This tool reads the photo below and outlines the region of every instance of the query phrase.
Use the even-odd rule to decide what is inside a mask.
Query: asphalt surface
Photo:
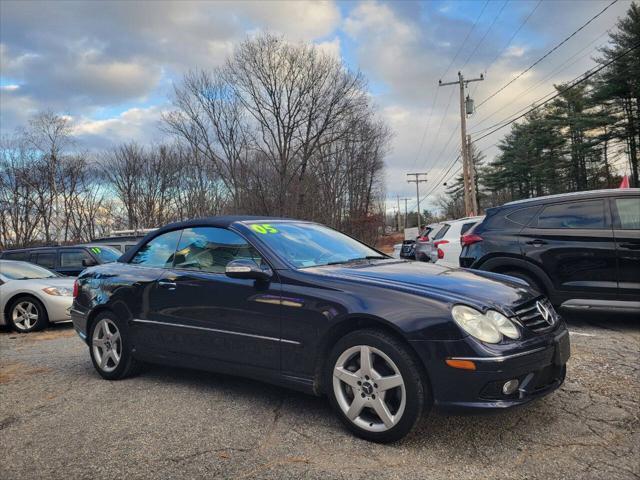
[[[345,431],[324,400],[253,381],[214,374],[153,366],[137,377],[117,382],[103,381],[93,369],[86,347],[69,326],[58,326],[39,333],[23,335],[0,331],[0,479],[97,479],[116,478],[139,479],[257,478],[298,479],[498,479],[640,479],[640,319],[604,316],[570,321],[572,351],[567,380],[559,391],[526,407],[494,415],[455,417],[430,415],[411,436],[394,445],[376,445],[353,437]]]

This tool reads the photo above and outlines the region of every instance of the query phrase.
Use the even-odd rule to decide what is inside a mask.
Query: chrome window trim
[[[205,327],[187,325],[168,322],[162,322],[150,320],[134,318],[132,322],[138,323],[142,323],[160,325],[164,326],[184,328],[219,333],[242,336],[259,339],[297,345],[301,345],[301,342],[290,340],[273,337],[259,335],[246,333]]]

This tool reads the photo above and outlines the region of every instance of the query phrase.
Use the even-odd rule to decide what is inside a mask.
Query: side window
[[[244,238],[234,232],[223,228],[207,227],[197,227],[184,230],[176,254],[174,268],[196,270],[214,273],[224,273],[226,265],[233,260],[243,258],[252,258],[260,265],[261,259],[253,247],[248,244]]]
[[[170,268],[173,263],[174,255],[182,230],[176,230],[157,236],[142,246],[129,263],[143,265],[148,267],[165,268]]]
[[[36,254],[34,263],[41,266],[46,267],[44,268],[54,269],[56,265],[55,252],[42,252]],[[33,259],[33,254],[32,257]]]
[[[9,260],[24,261],[28,261],[28,256],[29,252],[27,251],[23,251],[19,252],[5,252],[2,256],[2,258]]]
[[[640,197],[631,197],[629,198],[619,198],[615,199],[615,203],[619,222],[619,228],[625,230],[640,230]]]
[[[460,235],[464,235],[470,228],[474,226],[477,222],[469,222],[471,223],[466,223],[462,225]]]
[[[538,218],[537,227],[545,229],[600,229],[605,228],[605,219],[604,206],[605,204],[603,200],[594,200],[590,201],[569,202],[545,206]]]
[[[450,225],[446,224],[436,233],[436,234],[433,238],[433,240],[437,240],[442,238],[450,228]]]
[[[90,256],[85,250],[81,249],[75,250],[60,250],[60,268],[83,268],[83,259],[91,260]]]
[[[533,218],[540,208],[540,206],[533,206],[519,209],[512,212],[505,217],[510,221],[519,225],[527,226],[531,220]]]

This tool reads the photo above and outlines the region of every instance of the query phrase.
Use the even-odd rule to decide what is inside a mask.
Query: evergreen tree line
[[[552,101],[532,111],[519,122],[512,124],[511,130],[498,144],[499,153],[489,164],[484,164],[484,156],[475,146],[472,153],[478,188],[478,201],[480,210],[512,200],[567,192],[618,187],[622,175],[628,175],[632,187],[639,186],[638,158],[640,145],[640,7],[634,2],[611,34],[609,45],[599,50],[596,60],[601,66],[613,62],[586,81],[579,83],[554,85],[558,96]],[[448,216],[459,217],[464,215],[462,175],[451,182],[439,203]]]

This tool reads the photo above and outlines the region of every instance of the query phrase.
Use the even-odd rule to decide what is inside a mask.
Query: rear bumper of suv
[[[441,410],[456,412],[504,409],[521,405],[551,393],[563,383],[566,373],[566,363],[570,354],[570,345],[568,332],[563,325],[553,333],[541,337],[539,342],[523,351],[517,351],[497,356],[469,355],[469,342],[475,342],[469,338],[452,341],[413,341],[413,345],[423,360],[428,372],[435,407]],[[475,364],[475,370],[466,370],[452,367],[447,364],[446,360],[467,360]],[[513,393],[507,394],[503,393],[503,388],[508,381],[517,380],[517,388]]]

